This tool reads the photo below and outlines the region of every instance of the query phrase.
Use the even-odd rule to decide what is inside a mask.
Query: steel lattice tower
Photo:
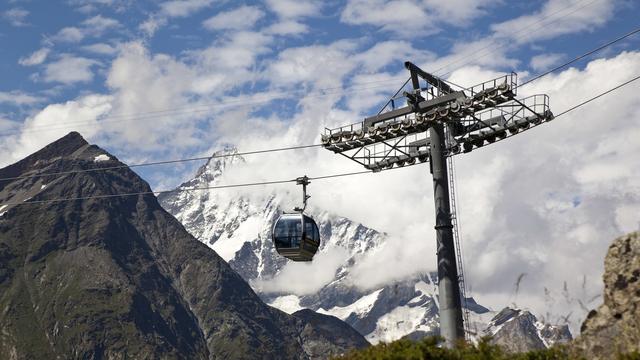
[[[547,95],[535,95],[522,99],[517,99],[517,74],[511,73],[468,88],[453,89],[446,81],[424,71],[409,61],[404,64],[411,76],[388,102],[378,114],[366,118],[359,122],[332,129],[326,129],[322,137],[323,146],[327,149],[350,159],[375,172],[398,167],[409,166],[429,161],[432,176],[436,220],[437,262],[440,314],[440,331],[448,347],[465,338],[463,306],[464,278],[458,269],[462,269],[461,256],[456,253],[455,215],[452,211],[450,200],[456,198],[450,194],[449,181],[452,174],[448,174],[447,158],[458,154],[465,153],[516,134],[553,118]],[[401,107],[396,107],[396,103],[406,103]],[[405,89],[410,80],[411,88]]]

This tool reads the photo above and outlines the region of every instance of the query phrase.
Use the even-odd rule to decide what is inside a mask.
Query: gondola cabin
[[[281,255],[293,261],[311,261],[320,244],[320,237],[318,227],[313,219],[301,213],[285,214],[281,215],[274,226],[272,234],[273,241],[277,251]]]

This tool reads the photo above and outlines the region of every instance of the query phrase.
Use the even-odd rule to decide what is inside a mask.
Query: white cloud
[[[543,54],[537,55],[531,58],[530,65],[533,70],[539,72],[544,71],[549,69],[555,65],[559,64],[566,56],[564,54],[556,53],[547,53]]]
[[[264,16],[264,12],[257,6],[242,6],[233,10],[220,13],[204,21],[203,25],[206,29],[213,30],[237,30],[253,28],[256,22]]]
[[[424,0],[425,7],[429,12],[434,14],[436,18],[440,21],[460,27],[468,27],[472,24],[469,21],[484,14],[487,7],[494,5],[499,2],[491,0],[451,0],[447,1],[429,0]]]
[[[417,1],[403,0],[392,0],[394,1],[380,0],[371,1],[365,0],[349,0],[341,15],[341,21],[349,24],[360,25],[369,25],[380,28],[385,31],[395,32],[401,34],[415,33],[415,31],[422,31],[422,36],[436,31],[435,26],[432,22],[425,8]]]
[[[5,137],[0,144],[0,167],[4,166],[19,160],[43,147],[49,143],[67,134],[70,129],[60,127],[61,123],[77,122],[79,118],[85,123],[80,132],[86,137],[92,137],[98,135],[100,127],[98,119],[110,111],[110,96],[94,95],[85,96],[69,102],[48,105],[35,115],[26,119],[22,124],[20,135]]]
[[[99,64],[97,61],[82,57],[78,57],[67,54],[62,54],[59,59],[46,65],[44,72],[43,80],[47,82],[59,82],[65,84],[71,84],[79,82],[90,82],[93,78],[92,67]]]
[[[196,72],[183,63],[163,54],[151,56],[141,43],[131,43],[123,46],[120,54],[113,62],[107,77],[107,84],[113,92],[113,112],[119,114],[137,114],[184,108],[190,104],[189,100],[191,87],[196,77]],[[165,116],[154,116],[150,119],[131,119],[125,122],[126,126],[120,126],[112,130],[118,136],[116,141],[121,145],[131,146],[149,151],[162,149],[167,142],[172,143],[172,147],[178,149],[193,140],[199,114],[174,114],[170,112]]]
[[[52,37],[53,41],[58,41],[72,43],[77,43],[88,37],[97,37],[101,36],[107,31],[119,28],[122,25],[116,20],[111,18],[107,18],[100,15],[96,15],[83,21],[79,27],[72,26],[61,29],[57,34]]]
[[[356,42],[344,40],[336,42],[326,46],[320,45],[286,49],[279,53],[278,58],[270,64],[265,72],[272,84],[277,85],[293,85],[299,83],[315,84],[318,88],[340,86],[345,75],[354,69],[356,64],[348,60],[348,55],[356,49]]]
[[[356,55],[356,59],[362,62],[363,70],[370,73],[378,71],[382,68],[393,62],[397,68],[402,68],[405,61],[410,58],[415,62],[417,57],[423,57],[424,55],[417,50],[407,41],[382,41],[376,43],[372,47],[361,53]]]
[[[80,28],[74,27],[66,27],[61,29],[57,34],[53,36],[53,40],[64,42],[74,43],[79,42],[85,38],[85,34]]]
[[[184,17],[188,16],[209,6],[213,3],[213,0],[175,0],[163,2],[159,5],[161,10],[162,14],[171,17]]]
[[[449,54],[436,59],[427,61],[423,64],[417,64],[427,71],[437,75],[446,77],[450,74],[455,74],[456,70],[477,66],[480,69],[497,71],[505,68],[514,70],[520,61],[507,55],[512,48],[509,43],[503,42],[491,37],[487,37],[476,41],[454,43]],[[461,81],[460,85],[465,86],[471,86],[483,80],[477,82],[473,79],[466,79],[450,79],[454,82]]]
[[[144,22],[139,25],[139,29],[147,36],[150,37],[154,35],[156,31],[167,24],[170,18],[183,17],[187,17],[209,6],[213,3],[213,0],[173,0],[171,1],[166,1],[159,4],[159,11],[150,15]]]
[[[311,16],[321,16],[321,5],[317,2],[309,0],[267,0],[266,2],[267,6],[281,18],[292,19]]]
[[[12,121],[8,119],[5,119],[1,113],[0,115],[0,131],[6,132],[13,133],[19,128],[21,124],[20,123],[16,121]],[[5,160],[3,156],[0,156],[0,163],[4,164],[3,160]]]
[[[105,43],[97,43],[91,45],[83,46],[82,49],[86,50],[86,51],[98,54],[105,55],[112,55],[116,54],[118,50],[113,46],[109,44]]]
[[[470,20],[483,14],[486,7],[496,3],[488,0],[458,0],[445,2],[434,0],[426,0],[422,1],[416,0],[349,0],[341,14],[341,21],[355,25],[369,25],[387,32],[391,32],[404,37],[415,36],[417,32],[423,37],[439,31],[441,24],[449,24],[460,27],[468,27]]]
[[[18,60],[18,63],[23,66],[31,66],[38,65],[44,62],[52,49],[45,47],[34,52],[27,57],[23,57]]]
[[[20,27],[28,25],[25,18],[29,15],[29,11],[19,8],[12,8],[2,13],[2,17],[12,25],[18,27]]]
[[[68,0],[69,5],[76,7],[76,10],[82,13],[90,13],[98,11],[100,7],[108,7],[112,9],[117,12],[123,12],[131,6],[133,0]]]
[[[231,34],[212,46],[204,49],[188,53],[189,57],[197,64],[200,75],[193,85],[193,90],[200,94],[221,94],[228,89],[239,87],[248,82],[254,81],[258,57],[271,51],[269,46],[273,40],[271,36],[265,35],[259,32],[240,31]]]
[[[149,18],[139,25],[139,29],[148,36],[153,36],[158,29],[167,24],[167,19],[163,17],[160,17],[156,15],[149,16]]]
[[[0,92],[0,104],[5,103],[21,106],[19,105],[31,105],[42,101],[43,99],[39,97],[28,94],[21,91],[11,91],[9,92]]]
[[[311,294],[317,291],[334,279],[336,272],[344,263],[348,257],[348,250],[336,247],[318,253],[314,257],[314,261],[306,263],[298,262],[288,262],[282,270],[271,279],[256,281],[253,286],[265,292],[276,293],[280,292],[293,293],[297,295],[304,295]],[[305,274],[305,276],[300,276],[300,274]]]
[[[83,21],[82,24],[85,29],[94,36],[99,36],[105,32],[109,30],[118,28],[122,25],[116,20],[111,18],[107,18],[100,15],[95,16],[90,18]]]
[[[525,15],[500,23],[491,26],[496,36],[509,39],[520,44],[549,39],[562,35],[587,31],[593,31],[613,18],[616,0],[590,1],[586,3],[579,0],[547,0],[540,10],[531,15]],[[533,25],[534,29],[524,29]]]
[[[304,24],[296,21],[286,20],[284,21],[278,22],[271,25],[265,29],[265,32],[270,34],[277,35],[296,35],[303,34],[308,32],[308,27]]]

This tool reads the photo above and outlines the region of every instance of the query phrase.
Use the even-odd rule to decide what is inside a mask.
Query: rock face
[[[0,352],[2,358],[16,359],[31,358],[141,358],[281,358],[302,359],[341,353],[355,347],[366,346],[366,341],[355,331],[335,318],[317,314],[301,314],[292,316],[264,304],[245,281],[212,250],[191,236],[177,220],[161,208],[146,182],[126,168],[43,177],[24,177],[35,174],[87,169],[99,166],[119,166],[123,164],[97,146],[90,145],[77,133],[70,134],[15,164],[0,170],[0,178],[23,177],[0,181]],[[123,197],[107,197],[108,193],[147,193]],[[76,200],[23,204],[24,200],[32,202],[71,198]],[[327,333],[341,334],[339,340]]]
[[[281,289],[273,289],[263,285],[283,270],[288,262],[276,253],[271,240],[271,226],[282,211],[285,200],[281,194],[275,193],[263,200],[214,190],[209,191],[169,193],[158,196],[162,206],[184,224],[185,228],[201,241],[216,250],[258,293],[265,301],[282,310],[291,313],[306,308],[342,319],[365,336],[370,342],[391,341],[404,337],[417,338],[439,334],[437,274],[419,274],[368,289],[360,289],[349,280],[355,266],[362,258],[379,251],[387,239],[385,235],[356,222],[321,209],[309,208],[320,229],[323,242],[315,259],[321,259],[324,254],[339,248],[345,254],[344,259],[319,291],[301,295]],[[546,327],[534,319],[522,315],[503,320],[508,325],[497,335],[505,339],[509,337],[507,333],[513,329],[513,339],[522,342],[522,349],[537,348],[570,338],[567,327]],[[232,146],[214,154],[209,161],[198,170],[194,178],[182,184],[179,188],[202,187],[220,185],[222,175],[245,162]],[[470,299],[466,302],[473,322],[472,327],[482,333],[494,313]]]
[[[506,307],[493,317],[484,333],[492,337],[492,342],[501,346],[509,352],[524,352],[533,350],[542,349],[561,343],[568,343],[572,338],[571,334],[567,325],[554,326],[540,322],[535,316],[528,311]]]
[[[300,319],[305,326],[300,333],[301,342],[306,354],[313,358],[327,358],[332,355],[343,354],[345,349],[358,348],[366,347],[370,344],[358,334],[354,334],[355,330],[349,325],[335,317],[317,313],[311,310],[304,309],[291,314],[296,318]]]
[[[594,359],[604,359],[609,358],[616,353],[626,353],[640,350],[640,232],[635,232],[616,239],[610,247],[605,260],[604,285],[604,303],[596,310],[592,310],[588,315],[581,328],[581,335],[576,339],[575,348]]]

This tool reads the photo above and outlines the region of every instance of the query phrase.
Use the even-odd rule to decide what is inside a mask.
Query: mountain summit
[[[0,170],[0,178],[15,178],[0,182],[0,353],[11,358],[193,358],[284,358],[301,359],[323,357],[368,344],[357,332],[337,319],[319,314],[300,313],[289,315],[264,304],[241,277],[216,253],[190,235],[181,224],[163,209],[152,194],[95,198],[102,195],[149,192],[150,186],[128,168],[59,174],[55,176],[27,177],[31,175],[123,165],[115,157],[96,146],[88,144],[78,133],[71,133],[17,163]],[[64,201],[36,202],[57,199],[77,199]]]

